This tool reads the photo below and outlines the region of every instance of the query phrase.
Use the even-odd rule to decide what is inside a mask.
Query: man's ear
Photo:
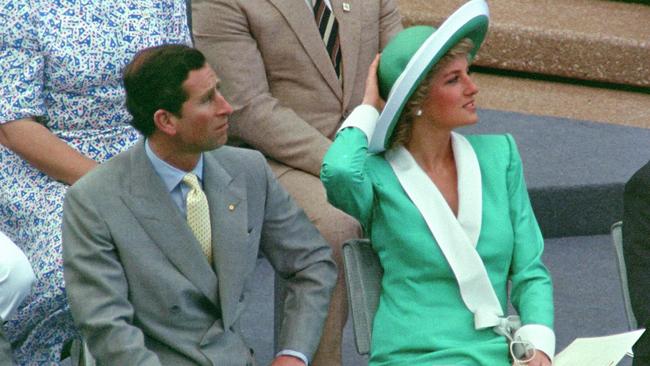
[[[165,134],[170,136],[174,136],[177,132],[176,127],[176,123],[178,122],[178,118],[174,115],[168,111],[163,109],[159,109],[154,113],[153,118],[154,123],[157,129]]]

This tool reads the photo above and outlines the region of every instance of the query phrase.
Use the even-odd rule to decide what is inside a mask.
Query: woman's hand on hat
[[[362,103],[370,105],[377,109],[380,113],[382,111],[385,104],[385,101],[381,98],[379,94],[378,83],[377,71],[379,63],[380,58],[380,54],[377,54],[370,66],[369,66],[367,79],[366,81],[364,97]]]

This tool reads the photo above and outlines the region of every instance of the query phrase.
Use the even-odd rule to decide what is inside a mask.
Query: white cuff
[[[376,123],[379,117],[379,113],[373,106],[366,104],[362,104],[357,106],[343,123],[337,132],[349,127],[356,127],[363,131],[369,142],[375,130]]]
[[[515,334],[514,337],[515,340],[519,339],[523,341],[528,341],[533,345],[535,349],[543,352],[553,361],[555,353],[555,335],[553,330],[546,326],[539,324],[530,324],[522,326]]]
[[[276,354],[276,358],[283,355],[295,357],[300,359],[304,362],[305,366],[309,366],[308,361],[306,356],[302,353],[297,351],[289,350],[282,350]]]

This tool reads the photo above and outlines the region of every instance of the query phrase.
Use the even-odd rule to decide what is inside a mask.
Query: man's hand
[[[286,355],[282,355],[275,358],[272,363],[271,366],[306,366],[303,361],[296,357]]]

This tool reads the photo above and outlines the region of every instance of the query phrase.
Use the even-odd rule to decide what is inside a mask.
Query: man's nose
[[[223,114],[228,115],[232,114],[233,112],[233,108],[229,102],[224,98],[222,94],[218,93],[216,97],[218,99],[217,101],[217,105],[219,106],[218,110],[218,114],[223,115]]]

